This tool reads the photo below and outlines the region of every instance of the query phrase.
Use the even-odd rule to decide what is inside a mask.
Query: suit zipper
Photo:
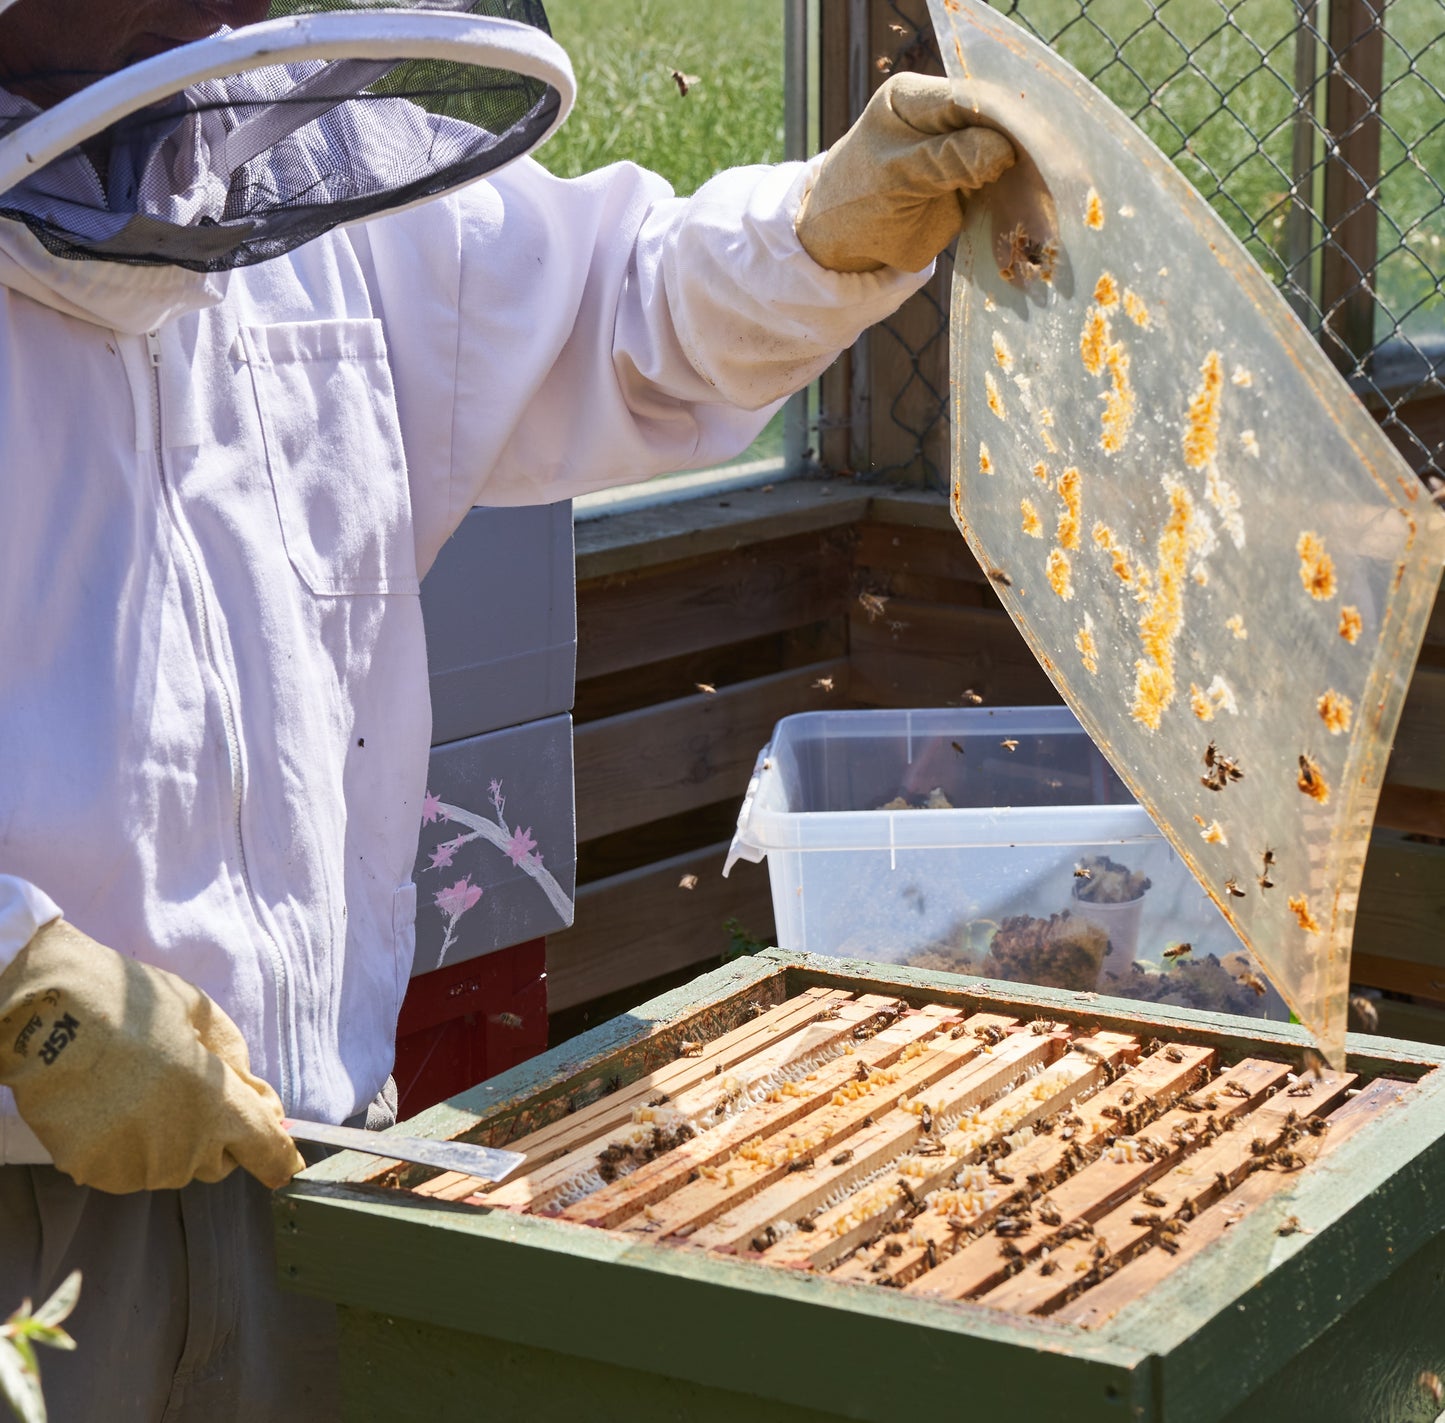
[[[144,336],[152,378],[153,431],[157,471],[167,512],[178,546],[183,550],[196,606],[204,661],[216,687],[226,739],[232,795],[232,822],[241,873],[255,922],[263,938],[271,962],[277,1031],[279,1094],[288,1112],[295,1108],[290,1049],[289,979],[283,953],[265,925],[251,880],[242,825],[244,773],[234,700],[216,654],[205,584],[198,558],[179,516],[175,494],[167,475],[163,450],[160,364],[161,352],[158,332],[152,330]]]

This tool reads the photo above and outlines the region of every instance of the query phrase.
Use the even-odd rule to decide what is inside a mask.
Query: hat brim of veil
[[[191,86],[260,69],[319,61],[436,62],[509,72],[546,85],[556,96],[554,111],[526,146],[508,154],[509,162],[536,148],[559,127],[575,101],[575,80],[567,53],[542,28],[512,20],[468,13],[388,9],[303,14],[268,20],[185,44],[101,78],[70,97],[18,124],[0,139],[0,196],[31,178],[52,161],[140,111],[176,96]],[[382,209],[399,212],[475,180],[477,174]]]

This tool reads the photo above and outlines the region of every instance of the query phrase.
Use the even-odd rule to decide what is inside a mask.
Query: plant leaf
[[[78,1301],[81,1285],[81,1270],[75,1269],[67,1276],[48,1299],[34,1313],[34,1320],[41,1325],[53,1328],[65,1320],[72,1312]],[[74,1347],[72,1341],[58,1347]],[[47,1339],[41,1342],[53,1342]]]
[[[0,1397],[5,1399],[21,1423],[46,1423],[46,1411],[37,1372],[27,1368],[20,1351],[8,1337],[0,1335]]]

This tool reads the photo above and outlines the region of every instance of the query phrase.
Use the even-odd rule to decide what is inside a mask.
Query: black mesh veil
[[[553,85],[513,69],[463,59],[417,57],[418,45],[397,41],[398,58],[339,57],[270,63],[193,83],[112,123],[101,134],[62,153],[0,195],[0,217],[23,224],[55,256],[219,271],[275,258],[341,224],[404,207],[472,181],[533,148],[557,121],[564,100]],[[520,22],[547,33],[540,0],[428,0],[414,5],[314,0],[272,4],[270,20],[290,20],[303,31],[313,17],[335,36],[344,24],[370,18],[375,52],[375,24],[415,17],[457,16]],[[19,84],[15,93],[0,88],[0,143],[40,113]]]

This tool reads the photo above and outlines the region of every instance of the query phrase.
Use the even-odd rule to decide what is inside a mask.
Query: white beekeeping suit
[[[472,506],[548,502],[657,473],[716,464],[744,449],[789,394],[929,276],[930,250],[905,272],[867,246],[826,266],[798,234],[805,198],[820,218],[861,201],[854,165],[826,181],[828,160],[725,172],[682,201],[656,176],[624,163],[565,183],[517,154],[564,111],[567,77],[555,59],[489,164],[481,145],[416,109],[386,130],[451,173],[428,202],[411,167],[352,223],[358,174],[386,168],[333,93],[267,159],[236,137],[276,93],[278,68],[236,82],[198,81],[185,101],[151,106],[152,131],[115,129],[101,154],[73,147],[0,196],[0,1292],[44,1296],[46,1280],[8,1277],[38,1255],[6,1212],[61,1188],[145,1193],[92,1199],[85,1211],[227,1176],[238,1163],[270,1185],[299,1163],[278,1122],[288,1114],[339,1122],[364,1110],[391,1069],[396,1014],[411,965],[415,888],[411,882],[431,735],[418,581]],[[274,1302],[263,1191],[241,1176],[181,1191],[181,1261],[204,1231],[187,1214],[234,1187],[232,1215],[249,1211],[258,1243],[236,1247],[260,1261],[241,1294],[269,1301],[253,1331],[217,1328],[216,1357],[260,1351],[287,1377],[279,1338],[287,1313]],[[82,1206],[65,1204],[71,1253],[47,1241],[50,1265],[73,1257],[99,1283],[120,1266],[86,1253]],[[321,218],[297,225],[272,179],[282,170]],[[41,112],[21,94],[0,107],[38,134],[66,104]],[[966,169],[943,187],[979,186],[1006,155]],[[312,101],[324,69],[289,71]],[[134,1234],[133,1222],[94,1227],[104,1237]],[[210,1423],[223,1396],[196,1393]],[[835,256],[838,222],[817,243]],[[341,150],[355,161],[339,174],[329,161]]]

